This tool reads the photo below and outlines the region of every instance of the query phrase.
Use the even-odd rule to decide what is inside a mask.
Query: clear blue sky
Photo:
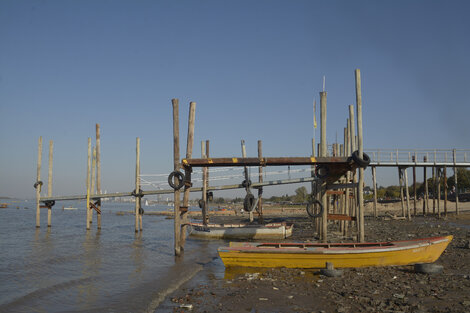
[[[43,164],[47,165],[47,146],[50,139],[54,140],[54,194],[84,193],[86,166],[87,137],[93,137],[95,122],[102,126],[102,161],[104,189],[111,191],[132,191],[135,159],[135,137],[141,137],[142,157],[142,173],[166,173],[172,169],[172,141],[171,98],[180,98],[181,134],[185,134],[189,101],[197,102],[196,117],[195,150],[199,156],[199,141],[210,139],[212,156],[240,156],[240,139],[246,139],[248,155],[256,155],[257,139],[263,140],[263,151],[266,156],[305,156],[310,154],[312,131],[312,100],[317,97],[325,74],[328,97],[328,142],[334,142],[336,131],[341,139],[347,115],[347,105],[355,103],[354,68],[361,68],[362,77],[364,136],[364,148],[469,148],[470,30],[470,2],[463,1],[12,1],[2,0],[0,7],[0,195],[32,197],[36,171],[37,139],[41,134],[44,139]],[[379,177],[379,184],[396,184],[396,177]],[[42,178],[47,180],[47,170],[43,166]],[[180,144],[185,151],[185,135]]]

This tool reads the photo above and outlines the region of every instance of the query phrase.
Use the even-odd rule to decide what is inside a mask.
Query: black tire
[[[144,214],[144,210],[141,206],[139,209],[139,214],[142,215]]]
[[[200,199],[198,202],[199,209],[200,207],[201,209],[204,207],[204,203],[203,199]]]
[[[321,164],[315,167],[315,174],[318,178],[323,179],[325,179],[329,174],[329,167],[325,165]]]
[[[352,157],[353,161],[360,167],[363,168],[367,168],[367,167],[370,163],[370,157],[365,153],[363,153],[363,157],[361,159],[359,156],[359,151],[357,150],[353,152]]]
[[[251,180],[248,180],[248,184],[246,180],[244,180],[241,185],[246,188],[250,186],[251,186],[252,183]]]
[[[253,210],[253,206],[255,201],[255,198],[253,194],[249,193],[250,194],[247,194],[244,200],[243,206],[244,204],[244,210],[250,212]]]
[[[177,190],[181,189],[184,185],[184,174],[178,171],[172,171],[168,177],[168,182],[171,187],[175,190]],[[174,181],[175,176],[177,178],[178,182],[176,185]]]
[[[213,192],[210,191],[206,193],[207,199],[209,201],[213,201]]]
[[[315,199],[309,199],[311,200],[307,203],[306,210],[308,215],[312,218],[316,218],[321,217],[323,213],[323,209],[324,209],[322,204],[319,200]],[[319,210],[316,209],[319,208]]]

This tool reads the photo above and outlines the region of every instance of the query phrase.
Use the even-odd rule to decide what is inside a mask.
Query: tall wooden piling
[[[245,166],[244,169],[244,175],[246,183],[246,187],[245,187],[248,193],[249,187],[248,181],[250,180],[250,179],[247,166]],[[245,158],[247,157],[246,152],[245,140],[241,140],[241,143],[242,157]],[[253,212],[254,211],[249,211],[249,221],[252,222],[254,221]]]
[[[447,216],[447,193],[448,189],[447,182],[447,168],[448,167],[444,166],[443,172],[443,176],[444,194],[444,215]]]
[[[437,168],[437,204],[437,213],[439,218],[441,213],[440,207],[441,189],[441,169],[439,168]]]
[[[453,170],[454,174],[454,185],[455,189],[454,191],[455,201],[456,215],[459,215],[459,198],[458,179],[458,173],[457,169],[455,165],[456,163],[456,149],[453,149],[453,158],[454,166]]]
[[[356,95],[356,100],[357,122],[358,131],[357,135],[359,156],[361,158],[363,158],[363,134],[362,111],[362,101],[361,84],[361,80],[360,69],[355,69]],[[364,185],[364,168],[360,167],[359,170],[358,202],[359,229],[359,241],[364,243],[365,237],[364,209],[364,197],[363,193]]]
[[[413,191],[414,195],[413,204],[414,211],[413,215],[416,216],[417,214],[417,194],[416,175],[416,166],[413,166],[412,170],[413,178]],[[416,154],[412,157],[412,160],[415,164],[416,162]]]
[[[405,183],[406,201],[406,209],[407,219],[410,220],[411,220],[411,216],[410,211],[409,190],[408,181],[407,170],[408,169],[404,168],[404,179]]]
[[[350,129],[350,121],[348,117],[346,125],[345,153],[346,157],[351,155],[351,150]],[[350,190],[349,188],[345,188],[345,210],[347,215],[352,216],[351,208],[350,203]],[[349,228],[350,224],[351,226],[351,221],[345,221],[345,223],[343,233],[344,236],[347,236]],[[348,170],[348,172],[346,172],[346,183],[350,184],[351,178],[351,174]]]
[[[181,248],[184,249],[185,242],[187,233],[188,212],[189,208],[189,197],[191,185],[190,182],[185,183],[183,199],[183,206],[184,210],[182,211],[181,218],[182,225],[180,234],[181,238]],[[192,155],[194,139],[195,112],[196,108],[196,102],[190,102],[189,110],[188,127],[187,142],[186,155],[186,159],[191,159]],[[191,175],[191,170],[185,169],[185,176],[187,177]]]
[[[96,183],[97,193],[101,195],[101,164],[100,143],[100,125],[96,123]],[[98,202],[97,221],[97,228],[101,230],[101,201]]]
[[[377,189],[376,172],[376,167],[374,166],[372,166],[372,171],[373,187],[374,205],[374,217],[378,217],[377,204]]]
[[[86,198],[86,230],[90,230],[90,180],[91,160],[91,138],[88,138],[88,150],[87,165],[86,186],[87,197]]]
[[[320,94],[320,105],[321,113],[320,111],[321,121],[321,139],[320,143],[321,147],[320,151],[322,152],[320,156],[324,157],[327,156],[327,148],[326,131],[327,109],[327,93],[323,90]],[[328,223],[327,216],[328,218],[327,205],[326,181],[322,181],[320,190],[321,194],[321,201],[324,208],[322,215],[322,227],[321,236],[322,242],[327,242],[327,229]]]
[[[400,167],[398,167],[399,183],[400,192],[401,206],[402,212],[402,216],[405,217],[405,211],[404,198],[403,181],[403,169]]]
[[[173,117],[173,141],[174,163],[174,171],[180,171],[180,156],[179,133],[179,99],[172,99]],[[181,229],[180,212],[180,190],[174,190],[174,248],[176,257],[181,255],[180,233]],[[175,184],[179,184],[176,177],[174,179]]]
[[[140,194],[140,139],[138,136],[136,139],[136,158],[135,179],[135,194]],[[139,232],[140,227],[139,226],[139,219],[141,202],[140,200],[140,196],[135,196],[135,233]]]
[[[208,158],[210,157],[210,141],[208,140],[206,140],[206,149],[205,153],[207,159]],[[207,199],[206,215],[207,223],[209,223],[210,208],[209,203],[210,199]],[[209,188],[209,169],[207,166],[205,175],[206,177],[206,190],[210,189]]]
[[[263,216],[263,202],[262,198],[263,192],[263,188],[259,186],[258,191],[258,221],[261,225],[264,221]],[[258,139],[258,157],[261,161],[262,157],[262,141]],[[258,171],[259,169],[259,175],[258,179],[259,183],[263,183],[263,167],[259,165]]]
[[[433,214],[437,213],[436,212],[436,196],[437,192],[436,177],[437,177],[436,172],[436,167],[432,167],[432,181],[433,199]]]
[[[424,186],[423,205],[423,215],[426,215],[429,211],[428,202],[427,200],[429,196],[428,190],[427,173],[427,168],[425,165],[423,168],[423,180]],[[424,163],[425,162],[427,162],[427,158],[425,155],[423,158]]]
[[[42,153],[42,136],[40,136],[38,140],[38,148],[37,169],[37,177],[36,182],[34,185],[36,189],[36,227],[39,228],[40,226],[40,196],[42,183],[40,179],[41,179],[41,173]]]
[[[203,167],[202,170],[202,205],[201,209],[202,213],[202,220],[204,225],[207,225],[207,204],[208,206],[207,199],[207,177],[206,173],[207,171],[207,167]],[[201,141],[201,158],[207,158],[206,154],[206,150],[205,141]]]
[[[92,150],[92,154],[91,181],[90,195],[95,194],[95,187],[96,169],[96,147],[93,147]],[[90,223],[92,223],[93,219],[93,213],[94,209],[92,208],[90,208]]]
[[[349,105],[349,119],[350,135],[349,133],[350,139],[350,153],[352,154],[357,148],[356,143],[355,126],[354,107],[353,105]],[[359,235],[359,219],[357,212],[357,196],[358,192],[356,187],[353,192],[354,199],[351,204],[351,206],[352,216],[356,217],[355,223],[356,229]],[[356,184],[357,180],[356,171],[352,171],[354,172],[351,172],[351,178],[353,183]],[[357,237],[357,238],[358,242],[360,240],[360,236]]]
[[[48,197],[52,197],[52,183],[53,163],[53,142],[51,139],[49,142],[49,149],[48,178]],[[48,227],[51,227],[52,206],[48,206]]]

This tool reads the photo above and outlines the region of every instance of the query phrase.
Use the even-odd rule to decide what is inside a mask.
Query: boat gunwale
[[[218,247],[218,252],[227,253],[233,252],[244,253],[251,253],[294,254],[352,254],[375,253],[391,252],[398,251],[415,249],[442,243],[452,241],[453,236],[443,236],[401,241],[386,242],[382,242],[383,244],[388,243],[392,243],[392,246],[358,247],[324,247],[329,244],[305,244],[306,248],[296,247],[268,247],[263,248],[253,245],[249,246],[223,247]],[[297,243],[291,243],[291,245],[300,245]],[[380,244],[378,243],[366,243],[369,244]],[[343,243],[346,245],[350,245],[350,243]],[[315,250],[307,248],[316,248]]]

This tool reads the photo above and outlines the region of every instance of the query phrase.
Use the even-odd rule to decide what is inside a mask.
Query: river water
[[[0,312],[154,312],[165,296],[208,264],[221,264],[217,259],[216,249],[222,242],[199,241],[188,239],[183,258],[175,258],[173,250],[173,220],[154,215],[144,215],[143,220],[144,231],[139,234],[134,234],[134,215],[117,215],[118,211],[133,211],[133,204],[103,203],[102,212],[102,231],[96,230],[96,214],[90,231],[85,230],[85,202],[77,203],[58,202],[53,208],[52,227],[47,229],[47,209],[41,209],[41,228],[35,228],[35,201],[12,203],[5,209],[0,209]],[[76,206],[78,210],[61,210],[63,206]],[[146,211],[163,209],[161,207],[146,207]]]

